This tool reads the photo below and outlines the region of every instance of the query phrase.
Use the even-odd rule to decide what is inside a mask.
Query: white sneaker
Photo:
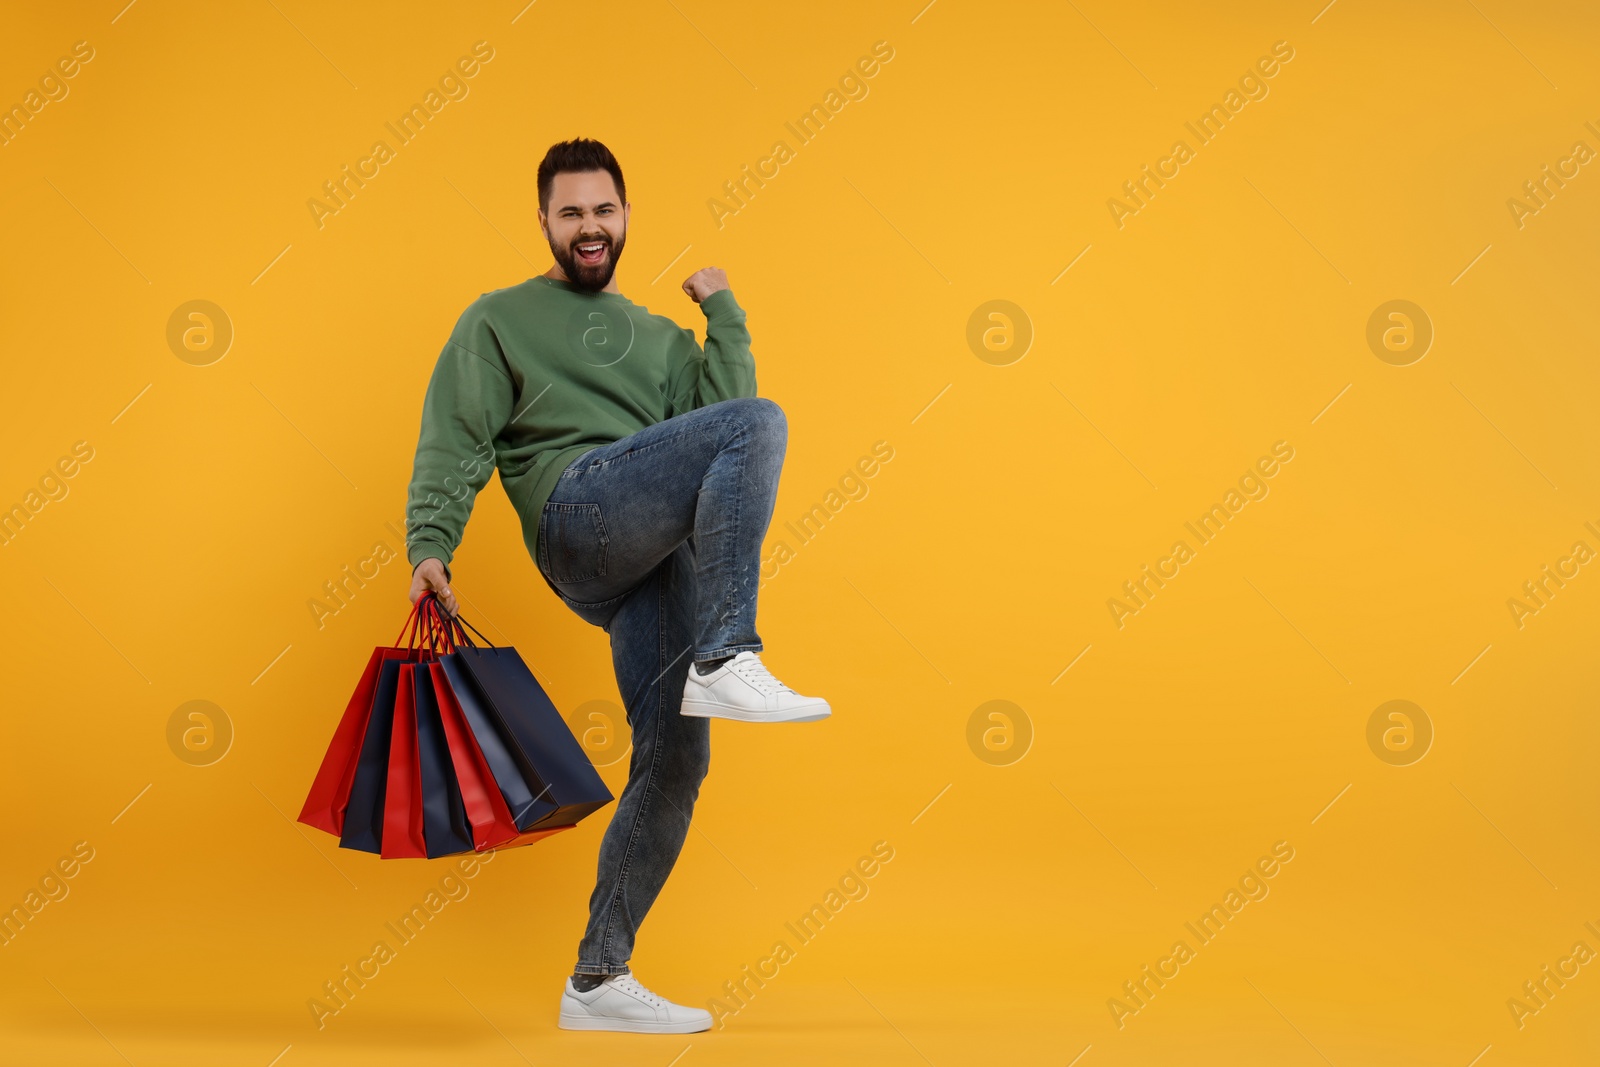
[[[683,696],[681,715],[697,717],[716,717],[749,722],[802,722],[822,719],[831,715],[831,708],[825,699],[800,695],[772,675],[753,650],[740,652],[708,674],[700,675],[696,666],[691,663]]]
[[[577,991],[568,976],[561,999],[558,1027],[569,1030],[596,1030],[638,1033],[692,1033],[707,1030],[713,1025],[710,1011],[675,1004],[643,987],[631,974],[608,976],[601,984],[586,992]]]

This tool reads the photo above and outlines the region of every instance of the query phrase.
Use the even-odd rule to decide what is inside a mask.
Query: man
[[[826,700],[800,695],[773,677],[757,655],[764,646],[755,628],[761,545],[773,511],[788,431],[780,406],[759,396],[744,315],[719,268],[698,269],[681,286],[707,317],[704,351],[689,330],[624,298],[615,278],[630,215],[621,168],[604,144],[580,138],[552,146],[538,169],[539,221],[556,262],[544,275],[482,295],[460,317],[427,386],[407,513],[412,603],[430,589],[452,615],[457,612],[449,568],[476,495],[495,468],[520,517],[526,546],[550,588],[573,612],[609,633],[618,688],[625,703],[634,745],[628,779],[600,846],[597,879],[574,973],[565,983],[558,1021],[561,1028],[666,1033],[696,1032],[711,1027],[710,1012],[672,1003],[643,987],[628,971],[635,935],[677,859],[709,760],[709,718],[770,722],[815,721],[831,714]]]

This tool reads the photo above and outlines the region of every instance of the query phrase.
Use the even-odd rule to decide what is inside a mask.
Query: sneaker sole
[[[811,705],[780,712],[761,712],[702,702],[684,701],[679,714],[691,717],[719,718],[747,722],[805,722],[823,720],[831,715],[831,709],[827,704]]]
[[[558,1028],[569,1030],[678,1034],[702,1032],[711,1028],[711,1022],[663,1022],[651,1020],[638,1020],[620,1019],[598,1016],[583,1016],[560,1013],[558,1020]]]

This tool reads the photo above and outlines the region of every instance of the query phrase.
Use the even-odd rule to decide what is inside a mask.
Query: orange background
[[[94,855],[0,952],[0,1058],[14,1064],[783,1063],[1574,1064],[1600,1054],[1600,978],[1586,965],[1520,1026],[1506,1003],[1582,943],[1600,952],[1594,753],[1600,577],[1591,561],[1520,626],[1507,602],[1582,541],[1600,551],[1593,303],[1600,182],[1589,162],[1522,224],[1507,203],[1581,141],[1600,150],[1596,14],[1580,3],[1174,5],[858,3],[778,10],[744,4],[208,5],[118,1],[13,11],[0,44],[0,103],[19,102],[81,40],[94,54],[0,151],[8,239],[0,281],[10,403],[0,458],[0,506],[41,504],[0,549],[8,600],[2,903],[18,904],[80,840]],[[761,633],[777,676],[834,704],[830,721],[793,729],[716,724],[711,775],[679,866],[643,928],[633,966],[646,985],[704,1006],[881,841],[894,857],[718,1031],[683,1037],[569,1034],[554,1028],[559,984],[574,962],[607,809],[568,834],[497,856],[320,1031],[306,1005],[449,872],[445,862],[383,862],[291,822],[367,655],[405,619],[408,567],[395,558],[320,626],[308,603],[383,542],[396,552],[424,385],[452,324],[470,300],[548,269],[533,176],[549,144],[575,135],[603,139],[622,159],[633,217],[619,282],[630,299],[704,332],[679,282],[700,266],[723,266],[748,314],[762,390],[789,414],[790,449],[769,542],[796,550],[761,590]],[[619,791],[625,752],[605,636],[563,609],[535,571],[504,493],[487,487],[453,567],[468,618],[527,657]],[[306,205],[481,40],[494,57],[320,229]],[[1120,629],[1107,606],[1281,440],[1294,457]],[[1186,130],[1282,40],[1294,53],[1209,144]],[[1422,358],[1368,347],[1368,319],[1392,299],[1415,304],[1434,332]],[[1205,946],[1186,930],[1281,841],[1294,854]],[[785,533],[882,441],[894,453],[804,546]],[[882,40],[893,52],[806,144],[787,130]],[[212,301],[234,332],[226,353],[168,343],[168,320],[192,300]],[[1119,228],[1107,203],[1182,138],[1194,155]],[[1108,1003],[1183,938],[1195,955],[1120,1028]],[[782,139],[791,158],[721,226],[709,202]],[[233,734],[222,757],[168,723],[197,699]],[[1392,699],[1414,711],[1368,746],[1368,720]],[[93,453],[67,479],[46,476],[80,441]]]

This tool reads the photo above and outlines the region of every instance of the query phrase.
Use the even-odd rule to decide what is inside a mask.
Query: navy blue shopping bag
[[[424,663],[414,673],[416,728],[426,852],[430,859],[474,850],[473,835],[454,768],[431,672]]]

